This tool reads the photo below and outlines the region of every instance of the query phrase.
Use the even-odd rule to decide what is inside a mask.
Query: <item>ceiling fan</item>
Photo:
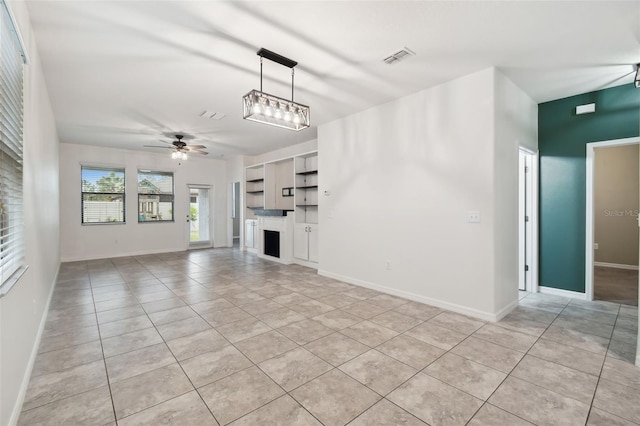
[[[193,153],[207,156],[208,152],[201,150],[207,146],[201,145],[187,145],[187,143],[181,140],[186,137],[185,135],[177,134],[175,136],[176,140],[172,142],[160,141],[161,142],[172,145],[172,146],[145,145],[145,147],[162,148],[171,149],[173,150],[171,155],[172,159],[176,159],[187,160],[187,153]]]

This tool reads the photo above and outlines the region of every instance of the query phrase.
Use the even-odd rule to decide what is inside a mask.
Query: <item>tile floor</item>
[[[633,365],[638,323],[637,308],[605,302],[585,302],[541,294],[523,295],[518,308],[500,323],[493,324],[322,277],[306,267],[276,265],[232,248],[68,263],[62,265],[19,423],[23,425],[47,424],[66,425],[219,425],[374,425],[640,425],[640,370]]]

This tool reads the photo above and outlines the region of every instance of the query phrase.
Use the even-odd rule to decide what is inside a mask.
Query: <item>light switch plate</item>
[[[468,211],[467,214],[467,219],[468,223],[479,223],[481,222],[480,217],[480,211]]]

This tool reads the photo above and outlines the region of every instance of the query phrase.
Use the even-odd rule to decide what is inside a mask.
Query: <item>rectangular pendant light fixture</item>
[[[257,53],[260,58],[260,90],[252,90],[243,97],[243,118],[249,120],[297,131],[310,127],[310,107],[294,102],[294,68],[297,64],[297,62],[263,48],[261,48]],[[266,93],[262,91],[262,63],[264,58],[285,66],[291,69],[292,76],[291,91],[291,100],[289,100]]]

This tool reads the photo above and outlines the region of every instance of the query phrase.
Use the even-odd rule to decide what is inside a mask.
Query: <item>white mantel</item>
[[[293,220],[293,216],[258,216],[258,246],[257,244],[258,257],[284,264],[289,264],[293,263],[293,235],[294,231]],[[280,258],[264,254],[264,230],[275,231],[280,232]]]

